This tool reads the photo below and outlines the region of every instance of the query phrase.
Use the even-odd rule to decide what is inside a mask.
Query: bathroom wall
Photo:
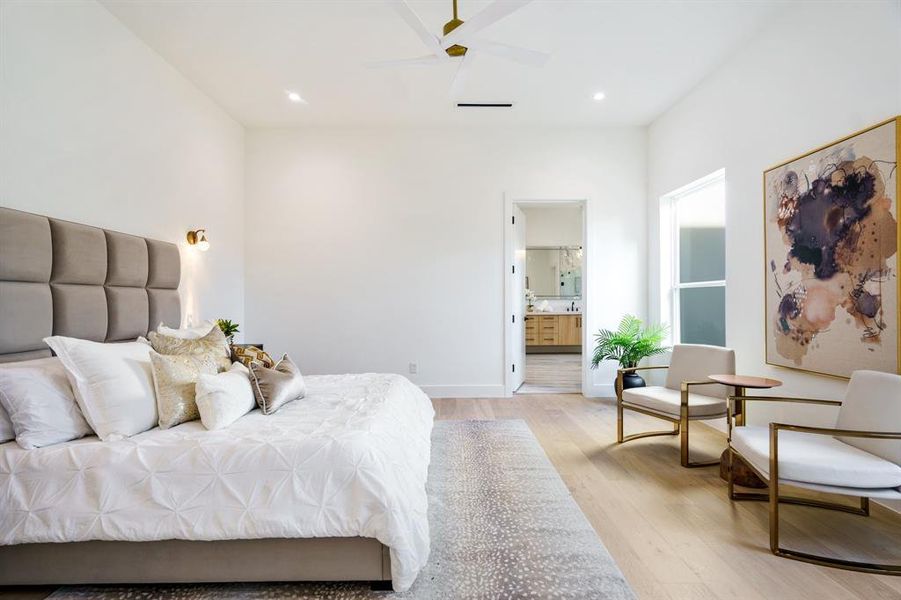
[[[581,246],[583,231],[583,211],[581,206],[577,205],[549,206],[535,206],[523,205],[521,207],[526,218],[526,247],[535,247]],[[548,310],[555,312],[562,312],[568,310],[572,307],[573,300],[547,298]],[[576,308],[581,308],[581,298],[575,301]],[[539,298],[535,306],[541,303]]]
[[[526,217],[526,246],[582,246],[583,223],[581,206],[576,205],[555,207],[525,205],[521,207]]]

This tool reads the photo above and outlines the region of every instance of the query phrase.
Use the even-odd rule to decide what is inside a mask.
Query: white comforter
[[[102,540],[146,541],[168,539],[213,540],[217,539],[372,536],[390,548],[394,589],[401,592],[410,586],[429,555],[426,484],[434,410],[423,391],[399,375],[369,374],[307,377],[307,396],[268,417],[255,410],[224,430],[208,431],[197,421],[166,430],[155,429],[120,442],[102,442],[94,437],[29,451],[20,449],[14,442],[0,445],[0,544]]]

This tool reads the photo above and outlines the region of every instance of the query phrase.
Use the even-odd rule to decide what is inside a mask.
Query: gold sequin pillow
[[[163,355],[207,355],[215,359],[219,371],[226,371],[231,364],[229,347],[224,334],[218,327],[214,327],[205,336],[195,339],[183,339],[155,332],[148,333],[148,339],[154,351]]]
[[[210,354],[184,355],[165,355],[150,351],[150,357],[159,418],[159,427],[165,429],[200,417],[195,398],[195,386],[200,374],[217,374],[217,360]]]
[[[267,368],[274,368],[275,362],[270,355],[261,349],[254,346],[247,346],[245,347],[237,346],[232,347],[232,357],[234,361],[239,362],[246,367],[250,368],[251,363],[257,363]]]

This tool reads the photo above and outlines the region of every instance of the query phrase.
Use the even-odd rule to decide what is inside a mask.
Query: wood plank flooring
[[[526,373],[523,384],[516,393],[521,394],[581,393],[582,359],[582,354],[553,354],[537,353],[526,355]]]
[[[588,518],[640,598],[665,599],[772,599],[901,598],[901,577],[880,576],[820,567],[777,557],[768,552],[768,505],[757,502],[729,502],[717,468],[685,469],[679,466],[678,439],[664,436],[615,445],[615,401],[587,398],[574,394],[560,395],[520,395],[510,399],[434,399],[438,419],[525,419]],[[828,553],[859,560],[901,563],[901,515],[874,504],[870,518],[799,506],[782,506],[782,546],[823,554]],[[723,435],[708,426],[692,424],[692,455],[701,458],[720,454],[726,443]],[[626,432],[660,428],[662,422],[642,415],[626,414]]]

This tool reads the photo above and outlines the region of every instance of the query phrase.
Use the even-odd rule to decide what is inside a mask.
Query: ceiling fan
[[[539,67],[544,65],[551,56],[546,53],[473,37],[479,32],[528,4],[532,0],[496,0],[466,22],[458,18],[457,0],[453,0],[453,18],[444,24],[442,37],[431,33],[405,0],[390,0],[390,4],[430,50],[430,54],[421,57],[370,62],[366,65],[372,68],[380,68],[445,64],[452,60],[458,60],[459,64],[450,89],[451,96],[457,96],[461,92],[473,58],[478,53],[495,55],[528,66]]]

